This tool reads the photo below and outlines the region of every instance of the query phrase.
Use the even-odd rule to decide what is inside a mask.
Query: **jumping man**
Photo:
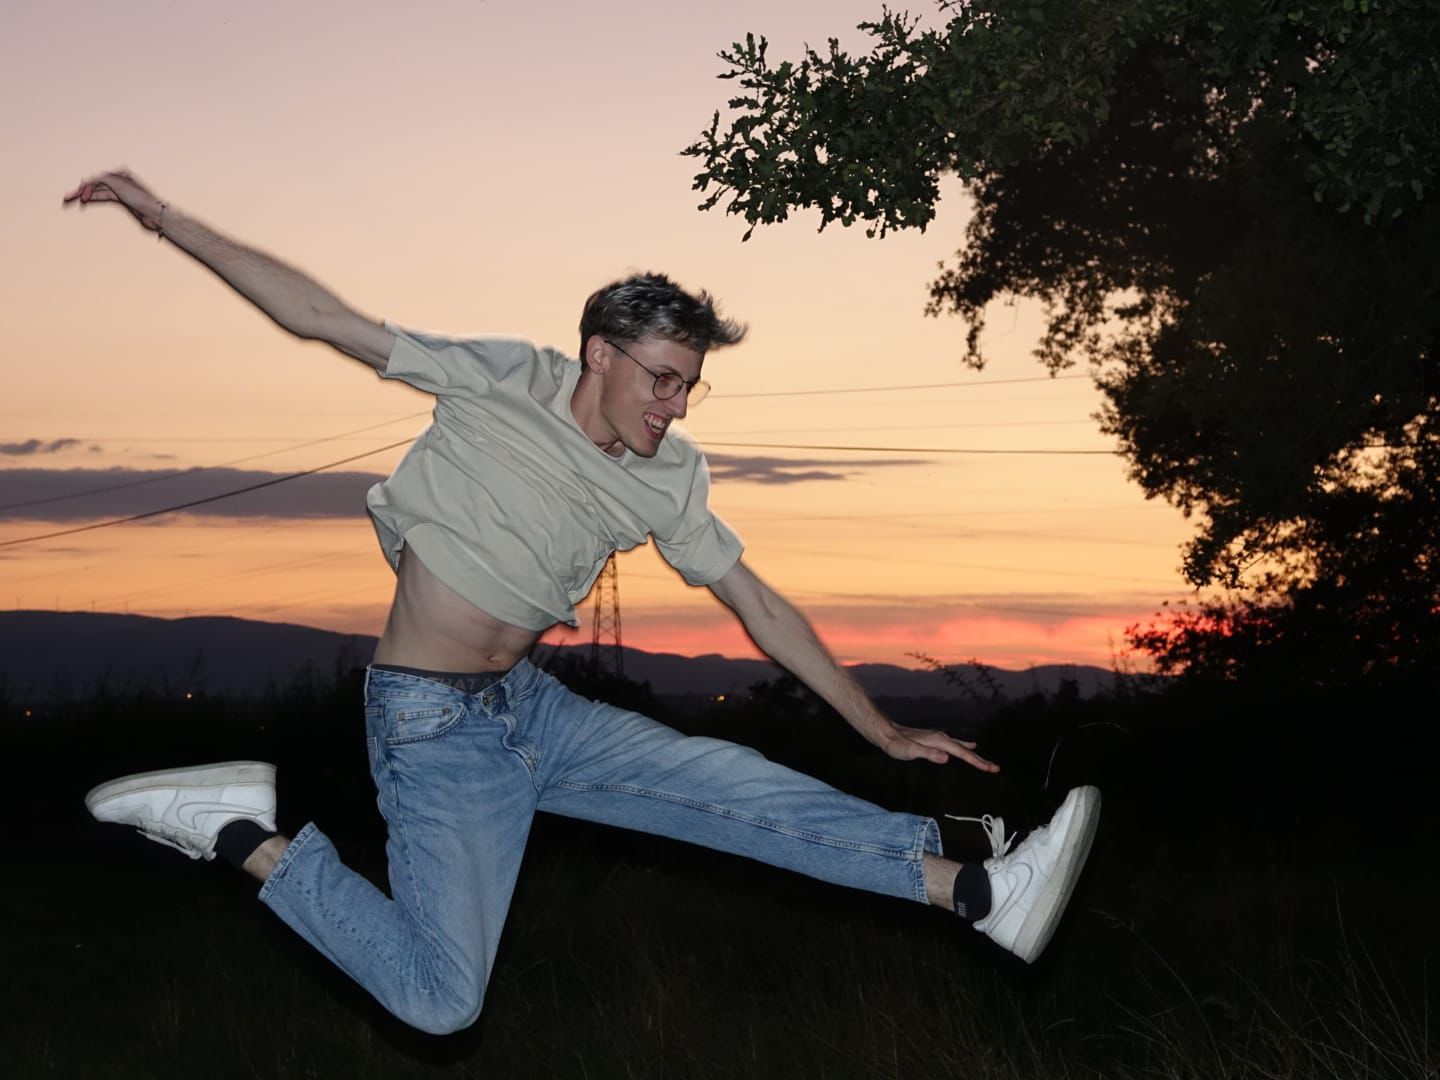
[[[216,232],[161,200],[123,171],[84,180],[64,202],[112,203],[204,265],[286,331],[318,341],[435,397],[434,421],[366,500],[383,550],[398,578],[394,601],[365,680],[365,737],[388,837],[389,896],[341,863],[331,842],[311,823],[289,838],[275,833],[274,766],[239,762],[134,775],[99,785],[85,799],[96,819],[130,825],[194,858],[221,858],[260,881],[260,900],[402,1020],[429,1033],[455,1032],[477,1018],[534,814],[538,810],[674,837],[846,885],[947,908],[1029,962],[1048,944],[1086,858],[1099,816],[1099,791],[1073,789],[1050,822],[1012,847],[998,822],[986,818],[995,855],[981,865],[945,860],[935,820],[881,809],[725,741],[681,735],[647,718],[579,697],[527,660],[540,634],[556,623],[578,624],[574,613],[612,552],[642,545],[649,537],[689,585],[707,587],[734,613],[757,646],[831,705],[862,736],[893,758],[996,768],[963,739],[894,723],[881,714],[795,608],[745,566],[740,538],[708,507],[709,476],[702,450],[672,425],[705,395],[702,366],[708,351],[740,342],[745,328],[719,314],[709,295],[687,293],[661,274],[635,275],[594,292],[580,316],[579,360],[511,338],[454,339],[373,322],[297,270]]]

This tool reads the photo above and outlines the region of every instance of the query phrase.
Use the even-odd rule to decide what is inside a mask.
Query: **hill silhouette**
[[[324,680],[368,663],[377,638],[296,625],[214,616],[168,619],[126,614],[31,611],[0,612],[0,675],[13,701],[87,696],[100,690],[157,689],[210,694],[255,695],[308,674]],[[712,654],[694,657],[625,649],[625,674],[662,695],[711,695],[737,693],[758,682],[777,678],[782,671],[769,661]],[[937,673],[869,662],[850,669],[866,691],[875,697],[961,699],[970,696],[963,687]],[[986,669],[987,677],[1004,697],[1017,698],[1036,691],[1053,692],[1064,680],[1073,680],[1084,697],[1109,684],[1112,673],[1090,666],[1047,665],[1020,672]],[[542,646],[535,651],[538,663],[555,656],[588,653],[588,646]]]

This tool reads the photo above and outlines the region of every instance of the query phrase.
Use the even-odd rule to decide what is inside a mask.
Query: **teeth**
[[[663,432],[667,426],[667,422],[647,414],[645,420],[650,429],[657,433]]]

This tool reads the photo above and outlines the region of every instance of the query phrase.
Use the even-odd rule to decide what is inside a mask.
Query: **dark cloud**
[[[772,485],[817,481],[843,480],[866,470],[881,467],[929,464],[928,460],[903,458],[862,459],[787,458],[768,456],[749,456],[718,453],[706,453],[713,480],[725,479]]]
[[[202,470],[139,470],[116,467],[111,469],[0,469],[0,520],[26,520],[66,522],[131,516],[282,478],[287,473],[221,468]],[[364,516],[366,491],[383,476],[362,472],[323,472],[192,508],[186,513],[216,517],[273,518],[336,518]]]
[[[225,468],[179,470],[115,468],[57,469],[17,468],[0,469],[0,519],[69,522],[123,517],[145,513],[281,478],[287,473]],[[188,509],[185,513],[224,518],[341,518],[365,515],[365,493],[383,476],[365,472],[322,472]],[[713,477],[765,484],[789,484],[810,481],[839,480],[875,467],[924,463],[913,459],[841,460],[752,457],[723,454],[708,456]],[[37,448],[20,453],[41,453],[37,439]]]
[[[13,456],[28,456],[54,453],[80,445],[81,440],[73,438],[61,438],[46,442],[34,438],[20,442],[0,442],[0,455]]]

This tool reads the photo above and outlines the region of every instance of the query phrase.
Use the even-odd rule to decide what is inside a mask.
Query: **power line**
[[[381,453],[411,443],[413,439],[406,439],[377,449],[312,468],[206,497],[142,513],[68,529],[0,542],[0,548],[76,534],[164,515],[283,483]],[[1047,456],[1119,456],[1119,451],[1075,448],[1019,449],[891,447],[802,444],[744,443],[706,440],[706,445],[734,449],[768,449],[840,452]],[[807,394],[861,393],[960,386],[993,385],[1086,378],[1082,375],[1008,379],[899,386],[768,392],[728,395],[734,397],[797,396]],[[0,505],[1,510],[37,505],[153,483],[166,479],[230,466],[218,465],[188,470],[43,499]],[[363,428],[236,460],[231,465],[334,440],[427,414],[417,413]]]
[[[154,597],[185,590],[199,590],[218,583],[248,577],[271,575],[277,571],[323,562],[334,562],[340,559],[358,556],[362,550],[358,545],[346,551],[326,551],[320,554],[284,560],[223,574],[214,575],[178,584],[168,584],[150,588],[107,599],[103,602],[113,610],[116,604],[129,604],[133,602],[149,601]],[[368,554],[374,547],[373,543],[365,545],[363,550]]]
[[[847,452],[999,455],[1057,456],[1079,455],[1084,456],[1103,455],[1120,457],[1120,451],[1112,450],[1068,448],[1048,449],[1007,449],[899,447],[755,443],[743,443],[703,440],[703,446],[710,447]]]
[[[413,443],[413,438],[407,438],[369,451],[312,468],[210,496],[130,516],[108,520],[74,528],[0,542],[0,548],[70,535],[151,518],[210,503],[297,479]]]
[[[202,498],[138,514],[63,530],[0,542],[1,548],[81,533],[155,517],[206,504],[304,477],[412,443],[413,439],[407,439],[316,467]],[[988,455],[1119,456],[1119,451],[1076,449],[1005,449],[957,448],[872,447],[819,445],[707,442],[707,445],[729,448],[776,449],[841,452],[914,453]],[[134,486],[147,480],[119,485],[115,487]],[[93,494],[102,489],[93,489],[82,494]]]
[[[814,428],[788,426],[781,428],[743,429],[713,432],[714,437],[748,436],[781,433],[792,435],[804,433],[890,431],[953,430],[961,429],[1072,426],[1090,426],[1094,421],[1088,420],[1035,420],[988,422],[969,422],[921,425],[900,423],[877,426],[842,425]],[[710,442],[709,436],[701,441]]]
[[[375,424],[214,465],[168,472],[160,476],[149,477],[43,498],[0,505],[0,511],[41,505],[152,484],[177,477],[224,468],[360,434],[396,423],[429,415],[428,410]],[[1084,375],[1042,376],[992,380],[971,380],[942,383],[721,394],[711,396],[730,399],[864,393],[1015,384],[1087,379]],[[730,443],[705,440],[705,444],[729,448],[788,449],[851,451],[989,454],[1101,454],[1115,452],[1091,450],[1017,450],[873,448]],[[0,543],[0,547],[133,521],[216,500],[309,474],[302,472],[178,507],[46,535]],[[213,441],[227,441],[220,437],[209,437]],[[337,462],[314,471],[334,467]],[[368,454],[345,460],[356,460]]]
[[[169,471],[161,475],[92,488],[55,496],[0,505],[0,511],[40,505],[146,485],[181,476],[192,476],[196,474],[234,466],[266,457],[314,446],[359,434],[404,421],[428,415],[428,411],[396,418],[372,425],[320,438],[214,465]]]
[[[1089,380],[1089,375],[1067,375],[1063,376],[1042,376],[987,380],[973,380],[941,383],[845,388],[828,388],[786,391],[751,392],[747,393],[711,393],[711,400],[732,400],[744,398],[782,397],[843,394],[914,390],[927,390],[964,387],[1021,384],[1025,383],[1066,381],[1082,379]]]
[[[721,391],[711,391],[710,400],[731,400],[770,397],[825,395],[992,386],[1084,380],[1091,380],[1088,374],[1019,377],[1000,379],[979,379],[936,383],[840,388],[820,388],[799,390],[732,393]],[[316,413],[281,413],[267,412],[245,413],[211,413],[179,412],[157,413],[113,412],[60,412],[38,413],[31,410],[17,411],[0,411],[0,416],[21,416],[29,418],[40,416],[67,416],[108,417],[117,416],[182,417],[193,418],[197,416],[240,418],[251,416],[290,416],[303,417],[321,415]]]

